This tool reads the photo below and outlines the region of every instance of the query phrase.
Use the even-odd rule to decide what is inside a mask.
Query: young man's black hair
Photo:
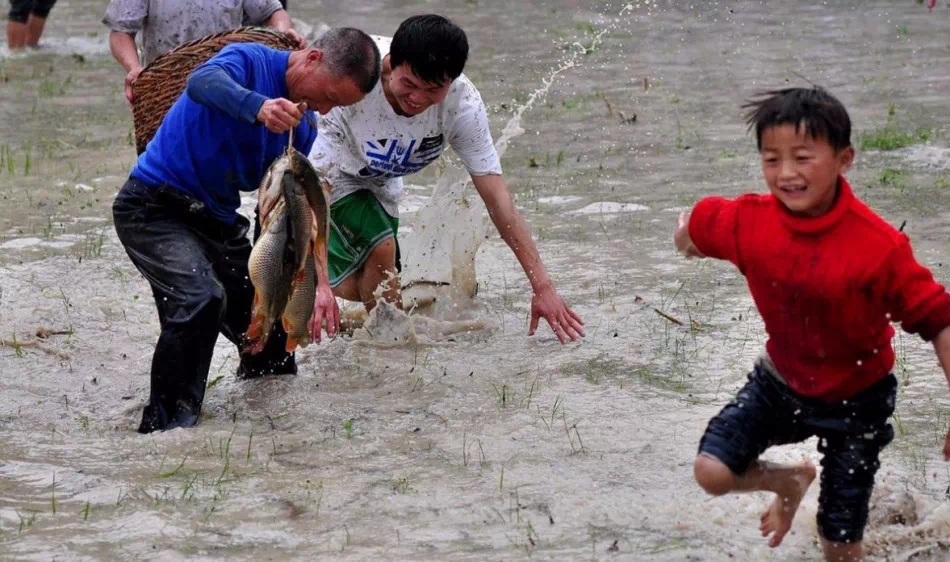
[[[440,85],[457,78],[462,73],[467,59],[469,48],[465,32],[451,21],[443,16],[430,14],[411,17],[402,22],[393,37],[390,49],[390,64],[393,69],[406,62],[417,77],[426,82]]]
[[[746,119],[750,130],[755,127],[758,149],[762,148],[762,136],[765,130],[777,126],[791,124],[797,128],[804,127],[806,134],[811,137],[824,139],[837,151],[849,147],[851,143],[851,121],[845,108],[837,98],[818,85],[811,88],[790,88],[759,93],[757,99],[749,101],[741,107],[747,110]]]

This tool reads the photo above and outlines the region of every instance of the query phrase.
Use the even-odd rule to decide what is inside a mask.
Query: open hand
[[[277,134],[283,133],[297,126],[307,107],[306,103],[297,104],[285,98],[267,99],[262,105],[257,116],[258,121],[261,123],[270,131]]]
[[[340,320],[339,307],[330,287],[327,283],[319,283],[316,290],[313,310],[309,325],[310,339],[319,343],[321,340],[321,330],[325,319],[326,322],[327,337],[334,338],[339,328]]]
[[[583,327],[583,322],[579,316],[570,309],[552,285],[548,283],[538,292],[533,295],[531,303],[531,321],[528,335],[534,335],[539,323],[539,319],[543,317],[547,321],[562,344],[567,343],[568,339],[575,341],[580,337],[586,336]]]
[[[677,226],[674,232],[674,243],[678,251],[684,254],[687,258],[692,257],[704,257],[702,253],[696,248],[691,239],[689,233],[689,214],[685,211],[679,214]]]
[[[131,106],[134,100],[133,84],[144,68],[140,66],[136,66],[129,71],[125,77],[124,84],[125,95],[128,102]]]

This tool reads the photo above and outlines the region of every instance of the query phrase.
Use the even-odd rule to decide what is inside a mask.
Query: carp
[[[288,334],[286,351],[291,352],[298,346],[305,347],[309,344],[309,323],[312,313],[317,283],[317,266],[326,267],[325,259],[329,225],[329,209],[319,176],[305,156],[294,148],[291,135],[291,141],[285,153],[271,164],[260,185],[258,197],[259,218],[262,228],[260,237],[255,243],[248,262],[249,278],[255,290],[251,319],[246,336],[245,350],[252,354],[260,352],[266,344],[278,319]]]

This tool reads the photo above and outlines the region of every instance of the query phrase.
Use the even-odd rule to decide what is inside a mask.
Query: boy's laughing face
[[[837,151],[823,138],[815,138],[807,134],[804,125],[797,127],[791,123],[767,128],[762,134],[761,156],[763,172],[771,193],[792,213],[807,216],[819,216],[829,211],[834,204],[838,177],[846,172],[853,162],[854,150],[851,146]]]

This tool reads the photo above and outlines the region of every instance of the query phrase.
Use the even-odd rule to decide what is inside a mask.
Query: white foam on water
[[[554,205],[561,205],[573,203],[577,202],[582,200],[583,198],[579,196],[572,196],[556,196],[542,197],[537,199],[538,203]]]
[[[0,57],[16,59],[28,58],[33,56],[50,54],[68,56],[72,55],[93,56],[110,56],[107,33],[93,37],[82,36],[74,37],[67,37],[43,36],[37,48],[31,48],[12,50],[5,44],[0,47]]]
[[[570,214],[585,215],[592,215],[615,214],[632,212],[647,211],[650,207],[634,203],[600,202],[596,202],[579,209],[567,212]]]
[[[399,214],[404,214],[415,213],[424,207],[429,198],[430,197],[414,194],[404,194],[399,203]]]
[[[43,241],[39,238],[33,237],[27,237],[25,238],[21,238],[9,240],[3,243],[0,243],[0,249],[23,249],[38,245]]]
[[[40,244],[40,246],[45,247],[59,249],[67,248],[72,246],[76,244],[76,241],[64,240],[55,240],[53,241],[45,241]]]

